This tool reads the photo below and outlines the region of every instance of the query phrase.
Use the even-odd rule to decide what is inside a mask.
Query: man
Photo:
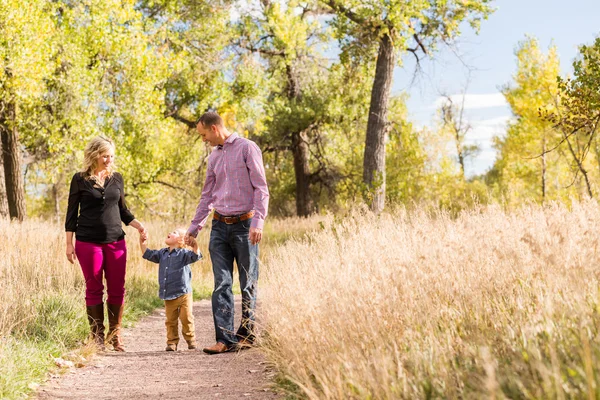
[[[214,290],[212,296],[212,308],[216,334],[216,344],[203,349],[207,354],[217,354],[240,348],[251,346],[255,338],[254,332],[258,274],[258,245],[262,238],[262,230],[267,213],[269,195],[261,151],[255,143],[234,133],[230,133],[224,125],[222,118],[216,112],[207,112],[198,120],[197,129],[204,142],[216,147],[209,156],[206,177],[200,201],[196,213],[186,234],[186,242],[190,236],[196,237],[204,225],[212,207],[215,211],[213,217],[209,248],[212,261],[214,278]],[[234,332],[234,299],[232,289],[234,259],[237,263],[242,294],[242,318],[240,327]]]

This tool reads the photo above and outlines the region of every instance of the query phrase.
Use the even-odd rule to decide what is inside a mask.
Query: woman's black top
[[[93,180],[85,179],[79,171],[73,176],[70,187],[65,225],[65,231],[70,232],[75,232],[76,239],[83,242],[102,243],[110,243],[124,239],[125,234],[122,228],[121,221],[127,225],[136,218],[128,209],[125,203],[123,177],[118,173],[113,173],[111,177],[105,180],[104,187],[99,187]]]

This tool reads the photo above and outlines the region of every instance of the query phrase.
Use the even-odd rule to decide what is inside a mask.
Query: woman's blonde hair
[[[84,152],[84,156],[83,167],[81,173],[85,179],[90,179],[97,166],[98,160],[101,155],[107,152],[112,148],[114,151],[115,147],[113,142],[111,139],[104,136],[97,136],[90,141],[86,146]],[[114,162],[108,167],[109,177],[114,173]]]

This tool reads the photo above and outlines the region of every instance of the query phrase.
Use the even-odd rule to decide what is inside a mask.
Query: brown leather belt
[[[232,224],[244,221],[249,219],[253,217],[255,213],[255,211],[251,211],[244,214],[233,216],[224,216],[220,214],[215,211],[213,215],[213,218],[219,221],[223,222],[227,224]]]

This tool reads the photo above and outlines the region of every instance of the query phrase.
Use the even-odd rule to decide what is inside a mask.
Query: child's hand
[[[197,242],[195,238],[191,236],[189,236],[186,240],[186,244],[192,247],[196,247],[197,246]]]
[[[147,245],[147,234],[142,234],[144,235],[140,235],[139,239],[140,243],[140,245],[145,245],[143,246]]]

